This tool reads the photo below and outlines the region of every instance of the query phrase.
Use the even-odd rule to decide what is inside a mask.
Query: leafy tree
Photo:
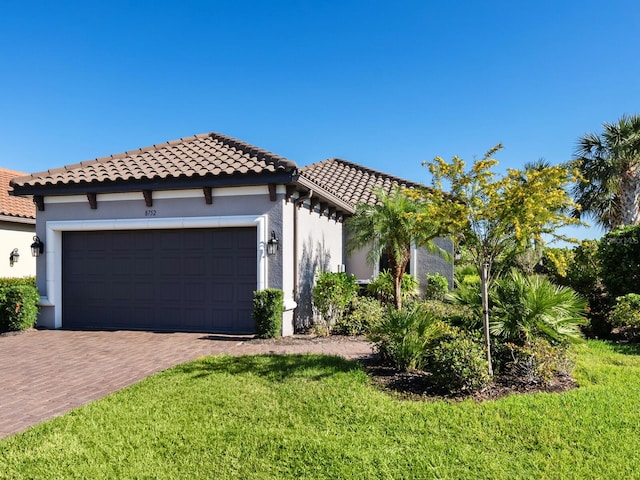
[[[606,234],[600,241],[597,253],[597,257],[600,262],[600,270],[603,282],[609,294],[613,298],[630,293],[640,293],[640,225],[622,227]]]
[[[576,206],[565,188],[575,179],[574,173],[565,165],[556,166],[538,165],[524,170],[508,169],[506,175],[497,178],[492,169],[499,163],[492,156],[503,148],[500,144],[490,150],[467,170],[465,161],[455,155],[449,163],[440,157],[425,163],[433,177],[433,189],[422,191],[429,214],[448,219],[448,227],[454,228],[459,240],[465,247],[482,278],[484,325],[488,356],[490,358],[489,326],[487,290],[495,277],[494,264],[500,259],[515,252],[522,252],[545,235],[568,240],[556,233],[559,227],[581,223],[568,214]],[[450,184],[450,193],[443,192],[443,180]]]
[[[615,123],[604,123],[602,134],[589,133],[579,138],[574,157],[574,161],[581,177],[576,183],[573,189],[574,198],[581,208],[575,212],[578,217],[581,212],[589,215],[608,232],[622,225],[634,225],[640,223],[640,115],[629,116],[624,115]]]
[[[365,203],[359,203],[353,216],[347,220],[346,226],[351,236],[346,247],[349,252],[363,248],[370,248],[366,259],[373,265],[377,264],[382,254],[386,253],[389,259],[389,270],[393,278],[395,306],[400,310],[402,306],[402,279],[410,259],[411,245],[422,246],[446,256],[446,252],[436,246],[433,240],[442,235],[445,230],[437,221],[417,220],[422,205],[414,200],[406,191],[398,187],[387,194],[381,190],[376,191],[377,203],[373,205]]]

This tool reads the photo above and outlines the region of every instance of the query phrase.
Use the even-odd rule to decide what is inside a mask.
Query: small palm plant
[[[543,338],[554,344],[564,343],[578,340],[582,337],[580,325],[585,325],[586,301],[581,298],[571,288],[555,285],[545,277],[536,275],[526,276],[517,270],[513,270],[501,279],[497,280],[491,294],[493,318],[490,327],[491,333],[506,341],[522,344],[529,342],[536,338]]]
[[[410,370],[422,369],[426,365],[428,348],[448,330],[446,325],[434,314],[426,309],[420,303],[411,307],[400,310],[389,308],[387,317],[384,321],[377,325],[370,335],[370,339],[375,343],[381,355],[394,364],[398,368],[405,371]]]

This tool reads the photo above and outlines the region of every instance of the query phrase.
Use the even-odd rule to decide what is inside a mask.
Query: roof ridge
[[[195,141],[209,138],[219,141],[224,145],[233,148],[246,155],[261,157],[259,159],[275,166],[275,167],[297,169],[297,164],[294,162],[269,151],[261,149],[241,140],[215,132],[202,133],[144,147],[106,156],[100,157],[66,165],[61,167],[16,177],[17,182],[11,181],[10,184],[13,188],[17,184],[25,183],[40,177],[45,177],[85,168],[109,162],[123,158],[136,156],[148,152],[158,151],[162,149]]]

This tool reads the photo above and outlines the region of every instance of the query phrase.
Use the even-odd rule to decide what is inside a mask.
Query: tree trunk
[[[402,295],[401,288],[403,271],[398,275],[394,275],[394,293],[396,306],[397,310],[401,310],[402,306]]]
[[[488,291],[489,269],[489,264],[482,264],[481,269],[481,296],[482,300],[483,322],[485,340],[487,353],[488,371],[489,376],[493,376],[492,360],[490,339],[489,322],[489,312]]]
[[[619,195],[620,201],[622,225],[626,226],[640,224],[640,169],[636,164],[624,170],[621,175],[620,182],[620,190]]]

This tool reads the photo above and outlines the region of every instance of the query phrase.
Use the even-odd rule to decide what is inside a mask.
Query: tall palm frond
[[[574,213],[578,217],[583,214],[589,215],[607,231],[611,230],[619,226],[637,224],[640,220],[640,115],[628,116],[624,115],[615,123],[603,123],[603,132],[599,134],[589,133],[579,139],[575,150],[574,161],[582,177],[573,188],[574,199],[582,208]]]

